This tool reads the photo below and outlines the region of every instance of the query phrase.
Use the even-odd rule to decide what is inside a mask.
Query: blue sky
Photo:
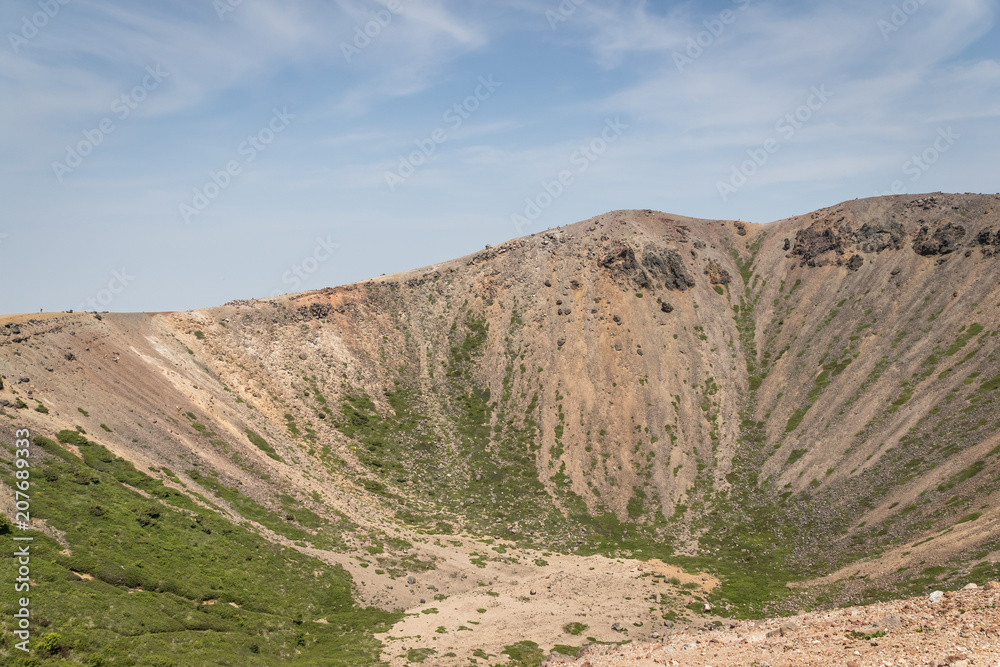
[[[80,308],[123,311],[187,309],[350,282],[456,257],[499,242],[620,208],[651,208],[690,216],[767,222],[858,197],[895,192],[998,192],[1000,134],[1000,41],[996,24],[999,0],[637,2],[608,0],[300,0],[211,0],[144,3],[104,0],[7,0],[0,8],[4,38],[0,48],[0,196],[0,258],[7,278],[0,308],[5,313]]]

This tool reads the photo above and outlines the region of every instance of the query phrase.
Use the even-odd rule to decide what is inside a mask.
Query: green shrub
[[[62,638],[57,632],[50,632],[42,636],[39,641],[38,648],[42,654],[50,655],[54,655],[62,650]]]
[[[263,451],[271,458],[280,462],[285,462],[277,453],[269,443],[261,436],[255,432],[249,429],[246,429],[246,433],[250,442]]]

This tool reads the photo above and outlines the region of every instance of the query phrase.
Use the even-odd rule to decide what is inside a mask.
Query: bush
[[[51,655],[61,652],[63,648],[61,636],[58,633],[52,632],[42,636],[39,642],[39,651],[44,654]]]

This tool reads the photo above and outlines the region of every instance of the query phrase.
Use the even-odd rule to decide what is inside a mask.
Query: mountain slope
[[[471,594],[469,558],[501,576],[514,559],[474,552],[469,537],[492,537],[534,552],[663,559],[720,574],[721,587],[680,599],[679,615],[709,600],[721,614],[746,615],[897,595],[939,582],[958,583],[997,574],[998,388],[1000,197],[938,194],[858,200],[770,224],[698,220],[648,211],[620,211],[505,243],[450,262],[347,286],[185,313],[16,316],[0,323],[6,442],[16,426],[53,441],[66,429],[124,459],[198,510],[235,522],[298,555],[338,564],[353,580],[354,599],[389,610],[417,608],[426,593],[399,582],[423,572],[449,597]],[[73,532],[54,507],[45,518],[54,530]],[[83,452],[65,435],[52,452]]]

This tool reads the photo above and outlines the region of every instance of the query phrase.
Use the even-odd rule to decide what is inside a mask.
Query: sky
[[[458,257],[500,242],[620,209],[653,209],[693,217],[769,222],[852,199],[894,193],[1000,191],[1000,31],[996,28],[1000,0],[883,0],[648,2],[633,0],[178,0],[163,4],[115,0],[5,0],[0,7],[0,264],[5,275],[0,312],[185,310],[348,283]]]

